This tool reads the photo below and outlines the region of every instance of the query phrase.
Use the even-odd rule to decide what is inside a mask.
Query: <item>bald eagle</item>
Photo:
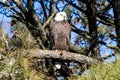
[[[51,22],[50,27],[50,45],[52,50],[63,50],[68,51],[69,49],[70,35],[71,30],[70,25],[67,20],[67,16],[65,12],[58,12],[55,17],[53,22]]]
[[[58,12],[55,17],[53,21],[53,22],[50,23],[50,44],[51,50],[60,50],[62,53],[63,50],[68,51],[69,49],[70,38],[70,34],[71,30],[70,25],[67,20],[67,16],[65,12]],[[56,66],[57,70],[59,70],[60,74],[62,74],[64,76],[69,76],[69,74],[70,74],[68,69],[66,65],[64,64],[65,63],[59,60],[54,59],[53,61],[52,59],[52,63]]]

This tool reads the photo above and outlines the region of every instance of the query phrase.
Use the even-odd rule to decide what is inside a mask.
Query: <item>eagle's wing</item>
[[[50,48],[51,50],[55,43],[54,40],[56,30],[57,30],[55,26],[55,22],[53,20],[50,24]]]

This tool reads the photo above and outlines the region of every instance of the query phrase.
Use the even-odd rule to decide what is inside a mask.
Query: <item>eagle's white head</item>
[[[54,20],[57,21],[62,21],[67,19],[67,16],[65,12],[58,12],[55,17]]]

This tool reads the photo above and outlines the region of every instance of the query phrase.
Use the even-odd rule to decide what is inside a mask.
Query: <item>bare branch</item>
[[[89,40],[92,38],[90,37],[88,32],[87,31],[83,31],[79,29],[78,29],[72,24],[71,23],[72,29],[72,31],[84,37]]]
[[[7,4],[0,1],[0,5],[1,4],[6,7],[9,7]]]
[[[56,12],[54,12],[48,19],[44,24],[42,27],[45,28],[50,22],[53,18],[55,16]]]
[[[44,4],[43,0],[40,1],[40,2],[43,9],[44,14],[46,21],[47,19],[47,17],[46,8]]]
[[[61,51],[55,51],[43,50],[35,49],[37,50],[32,50],[26,51],[31,55],[28,55],[34,58],[39,58],[44,59],[45,58],[52,59],[52,58],[61,60],[66,61],[71,61],[81,63],[85,63],[89,65],[96,64],[100,63],[101,62],[90,57],[85,56],[80,54],[73,53],[64,51],[62,51],[63,54],[61,55]]]
[[[72,52],[78,53],[79,54],[85,54],[85,52],[83,53],[83,50],[79,48],[79,47],[74,45],[71,43],[69,47],[71,49],[68,49]]]
[[[27,10],[25,8],[19,0],[13,0],[21,11],[25,14],[27,14]]]
[[[28,0],[27,5],[28,9],[31,10],[33,9],[33,0]]]
[[[87,12],[75,4],[67,0],[66,1],[66,2],[73,6],[77,9],[85,13]]]

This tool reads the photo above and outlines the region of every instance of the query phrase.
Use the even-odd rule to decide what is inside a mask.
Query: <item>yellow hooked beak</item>
[[[64,14],[62,15],[65,20],[66,18],[66,14]]]
[[[65,20],[66,18],[66,14],[61,14],[61,15]]]

